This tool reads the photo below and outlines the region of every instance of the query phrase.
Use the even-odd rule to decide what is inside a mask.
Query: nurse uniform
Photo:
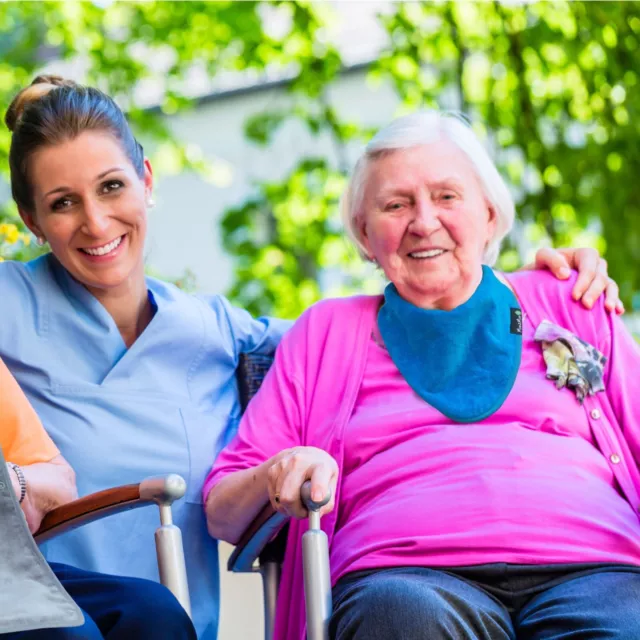
[[[188,481],[187,496],[174,506],[174,521],[182,530],[195,627],[201,640],[214,640],[217,634],[219,595],[217,543],[208,535],[201,497],[202,484],[218,452],[234,433],[240,416],[235,371],[240,353],[272,352],[290,323],[271,319],[253,319],[248,313],[233,307],[223,296],[197,297],[150,277],[147,281],[149,298],[155,308],[155,315],[141,336],[127,349],[112,317],[91,293],[71,277],[51,253],[25,264],[14,262],[0,263],[0,356],[17,379],[60,451],[76,471],[79,495],[139,481],[148,476],[177,472]],[[127,512],[85,526],[42,545],[46,559],[100,572],[158,580],[153,532],[159,525],[158,510],[152,506]]]

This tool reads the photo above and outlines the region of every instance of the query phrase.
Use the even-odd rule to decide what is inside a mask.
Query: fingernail
[[[590,297],[586,297],[584,298],[584,302],[587,306],[591,307],[591,306],[593,303],[593,299]]]
[[[323,498],[322,494],[320,490],[316,488],[316,489],[313,490],[311,497],[314,502],[320,502]]]
[[[559,276],[565,278],[569,276],[571,272],[569,268],[567,267],[562,267],[559,271]]]

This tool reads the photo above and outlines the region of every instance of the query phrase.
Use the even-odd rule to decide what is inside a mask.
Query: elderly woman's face
[[[373,161],[368,170],[364,187],[362,214],[362,232],[363,244],[404,298],[415,305],[426,308],[453,308],[468,298],[481,277],[482,256],[495,228],[495,212],[486,202],[480,183],[470,162],[460,149],[446,139],[434,143],[388,153]]]

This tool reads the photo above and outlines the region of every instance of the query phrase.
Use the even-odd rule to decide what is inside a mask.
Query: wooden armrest
[[[143,507],[153,503],[170,505],[174,501],[182,497],[186,490],[186,484],[182,477],[174,474],[155,478],[149,478],[138,484],[126,485],[101,491],[88,495],[59,507],[51,511],[46,515],[34,537],[38,543],[44,542],[54,536],[102,518],[127,510]]]
[[[288,517],[275,511],[269,503],[260,512],[249,526],[236,546],[229,559],[227,566],[228,570],[234,572],[254,572],[254,563],[268,544],[288,521]]]

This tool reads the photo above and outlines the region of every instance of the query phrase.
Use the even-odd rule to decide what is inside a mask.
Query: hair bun
[[[40,99],[54,89],[61,87],[77,87],[78,85],[73,81],[54,75],[39,75],[33,80],[31,84],[20,91],[15,97],[9,106],[5,116],[5,123],[9,130],[13,132],[21,117],[26,107],[30,104]]]

